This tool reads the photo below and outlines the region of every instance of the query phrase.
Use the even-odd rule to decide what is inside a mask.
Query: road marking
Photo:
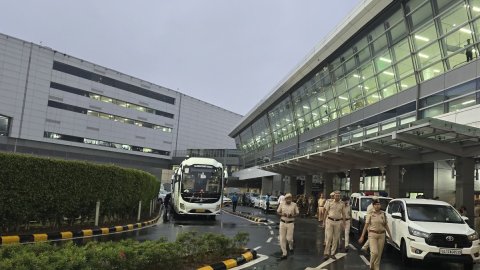
[[[349,247],[356,251],[358,249],[355,247],[351,244],[349,244]]]
[[[270,226],[267,227],[271,230],[272,230],[272,227]]]
[[[230,269],[233,270],[238,270],[246,268],[252,266],[265,260],[269,258],[268,256],[260,254],[257,254],[257,259],[251,261],[247,263],[237,267]]]
[[[261,248],[263,246],[258,246],[253,249],[256,250],[257,250]]]
[[[273,237],[272,237],[268,238],[269,239],[265,242],[270,243],[271,242]]]
[[[268,223],[272,224],[276,223],[272,221],[273,220],[268,220]]]
[[[274,235],[274,233],[272,229],[270,232],[271,235]]]
[[[370,266],[370,263],[369,262],[364,255],[360,255],[361,258],[367,266]]]
[[[304,270],[320,270],[325,267],[334,262],[335,262],[344,257],[348,254],[345,253],[338,253],[335,255],[336,259],[337,260],[329,259],[318,266],[313,268],[312,267],[308,267]]]

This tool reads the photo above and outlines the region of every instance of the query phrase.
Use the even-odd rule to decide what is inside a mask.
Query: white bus
[[[213,159],[207,158],[188,158],[182,162],[172,177],[172,193],[171,206],[174,214],[186,216],[191,215],[197,215],[210,216],[214,219],[216,215],[220,214],[221,208],[221,204],[223,193],[223,183],[224,176],[222,164]]]

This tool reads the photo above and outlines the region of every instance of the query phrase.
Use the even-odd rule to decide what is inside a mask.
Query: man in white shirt
[[[281,203],[285,202],[285,197],[283,193],[284,192],[280,192],[280,196],[278,198],[278,205],[283,204]]]

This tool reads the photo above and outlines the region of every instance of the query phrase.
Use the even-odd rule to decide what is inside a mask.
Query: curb
[[[223,211],[224,211],[230,214],[240,216],[258,223],[267,222],[267,219],[263,217],[258,217],[247,214],[246,214],[239,212],[235,212],[228,210],[223,209]]]
[[[149,221],[138,223],[125,225],[121,226],[105,227],[94,229],[87,229],[76,231],[67,231],[47,233],[5,236],[0,236],[0,246],[2,245],[24,243],[34,243],[50,241],[56,241],[67,240],[77,238],[83,238],[95,236],[100,235],[106,235],[123,232],[131,231],[135,229],[139,229],[152,224],[156,223],[160,217],[159,216],[154,219]]]
[[[233,268],[246,263],[253,260],[257,258],[257,252],[254,250],[249,250],[238,257],[234,259],[228,259],[221,262],[210,265],[204,266],[200,268],[196,269],[199,270],[224,270]]]

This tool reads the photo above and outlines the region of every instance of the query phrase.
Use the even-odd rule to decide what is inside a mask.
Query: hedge
[[[57,228],[66,223],[72,225],[75,220],[85,221],[93,219],[97,200],[101,202],[101,212],[102,221],[106,216],[110,222],[136,218],[138,210],[138,202],[142,201],[143,215],[148,214],[150,201],[158,194],[160,184],[153,175],[139,170],[122,168],[112,165],[103,165],[77,161],[69,161],[6,153],[0,153],[0,224],[3,232],[8,231],[18,231],[23,224],[26,228],[31,221],[36,221]]]
[[[191,269],[206,263],[213,263],[233,255],[239,255],[248,241],[248,233],[239,233],[233,238],[229,238],[223,235],[208,233],[201,235],[195,232],[181,233],[175,242],[167,242],[163,239],[155,241],[148,241],[140,242],[132,240],[126,240],[118,242],[91,242],[83,246],[76,246],[71,242],[61,245],[53,245],[46,243],[41,243],[33,245],[8,245],[0,248],[0,270],[20,270],[34,269],[38,270],[73,269],[79,270],[88,269],[102,270],[119,269],[131,270],[136,269]]]

